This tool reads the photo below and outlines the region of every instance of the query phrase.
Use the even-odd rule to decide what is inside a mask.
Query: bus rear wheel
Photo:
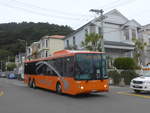
[[[56,88],[56,93],[61,94],[62,94],[62,88],[60,83],[57,83]]]
[[[34,81],[33,79],[32,84],[32,88],[36,89],[35,79]]]
[[[28,87],[32,88],[32,80],[29,79],[28,83]]]

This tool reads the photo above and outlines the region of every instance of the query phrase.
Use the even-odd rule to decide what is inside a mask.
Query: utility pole
[[[25,60],[27,57],[27,47],[28,45],[27,40],[20,39],[16,39],[23,42],[24,42],[25,46]]]
[[[2,61],[0,61],[1,68],[1,72],[3,70]]]
[[[103,21],[105,18],[103,14],[104,10],[103,12],[103,9],[98,10],[100,9],[91,9],[90,12],[93,12],[97,14],[98,15],[100,15],[101,29],[101,33],[102,37],[101,42],[101,48],[102,50],[100,51],[105,52],[104,43],[104,31],[103,33],[104,29],[103,31],[103,25],[104,21]]]

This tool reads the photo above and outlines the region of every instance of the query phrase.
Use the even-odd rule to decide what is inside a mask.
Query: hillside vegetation
[[[0,24],[0,60],[6,60],[9,55],[10,60],[13,60],[15,55],[22,52],[25,52],[25,40],[27,41],[28,45],[29,46],[32,42],[37,41],[43,36],[48,35],[65,35],[65,36],[73,32],[73,29],[71,27],[67,26],[53,24],[45,23],[35,23],[31,22],[29,23],[25,22],[21,22],[23,23],[12,23]]]

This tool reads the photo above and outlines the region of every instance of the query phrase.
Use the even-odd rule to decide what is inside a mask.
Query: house
[[[142,52],[144,52],[143,55],[143,61],[142,59],[143,64],[150,64],[150,24],[142,26],[142,29],[140,30],[140,34],[142,38],[142,41],[147,44],[145,48],[145,51]]]
[[[139,34],[138,33],[141,28],[141,26],[138,22],[134,20],[130,20],[123,15],[117,10],[115,9],[105,14],[104,15],[105,19],[103,21],[103,30],[104,46],[106,53],[112,57],[112,58],[121,57],[131,57],[133,56],[134,44],[132,41],[132,37],[139,38]],[[99,17],[92,20],[78,29],[73,33],[65,37],[64,41],[65,43],[65,48],[73,47],[76,46],[77,48],[77,49],[81,50],[85,49],[81,46],[82,41],[86,40],[85,39],[85,34],[94,32],[97,33],[101,34],[102,30],[101,17]]]
[[[34,42],[29,46],[27,47],[26,54],[26,58],[29,59],[35,59],[39,57],[38,55],[39,47],[39,42]]]
[[[40,46],[39,49],[39,53],[38,53],[40,58],[45,57],[51,56],[55,51],[63,50],[64,48],[64,41],[63,40],[65,36],[57,35],[53,35],[51,36],[46,36],[42,37],[40,41],[39,42]]]

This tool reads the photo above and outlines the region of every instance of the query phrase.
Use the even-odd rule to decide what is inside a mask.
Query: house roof
[[[104,14],[106,16],[110,14],[116,13],[120,15],[122,17],[127,21],[129,21],[128,18],[127,18],[121,13],[116,9],[114,9]]]
[[[141,26],[138,22],[133,19],[134,20],[130,20],[127,18],[116,9],[114,9],[104,14],[104,16],[108,17],[106,16],[113,13],[117,13],[118,14],[126,20],[127,21],[123,24],[117,24],[120,25],[126,25],[128,22],[132,21],[136,23],[137,25]],[[72,33],[66,36],[64,39],[66,39],[71,36],[72,36],[81,30],[85,28],[83,27],[90,25],[95,21],[99,19],[101,17],[96,17],[98,18],[95,18],[90,21],[86,24],[76,30]],[[106,23],[110,23],[111,22],[103,21]],[[113,24],[112,22],[111,24]],[[115,22],[114,24],[116,24]]]
[[[81,30],[85,28],[83,27],[93,24],[93,22],[97,21],[100,17],[101,16],[98,17],[93,19],[86,24],[76,30],[72,33],[68,35],[63,39],[65,39],[71,36],[72,36]],[[129,20],[117,10],[115,9],[112,10],[104,14],[104,16],[108,17],[106,16],[113,13],[117,13],[121,16],[128,22]],[[119,24],[122,25],[127,24],[125,23],[123,24]],[[107,22],[106,21],[106,23],[107,23]]]
[[[132,44],[122,42],[118,42],[108,41],[104,41],[104,44],[107,45],[117,46],[121,46],[134,47],[134,45]]]
[[[76,30],[72,33],[66,36],[64,39],[68,38],[68,37],[73,35],[77,33],[79,31],[83,29],[84,27],[89,25],[92,24],[92,21],[89,22]]]

